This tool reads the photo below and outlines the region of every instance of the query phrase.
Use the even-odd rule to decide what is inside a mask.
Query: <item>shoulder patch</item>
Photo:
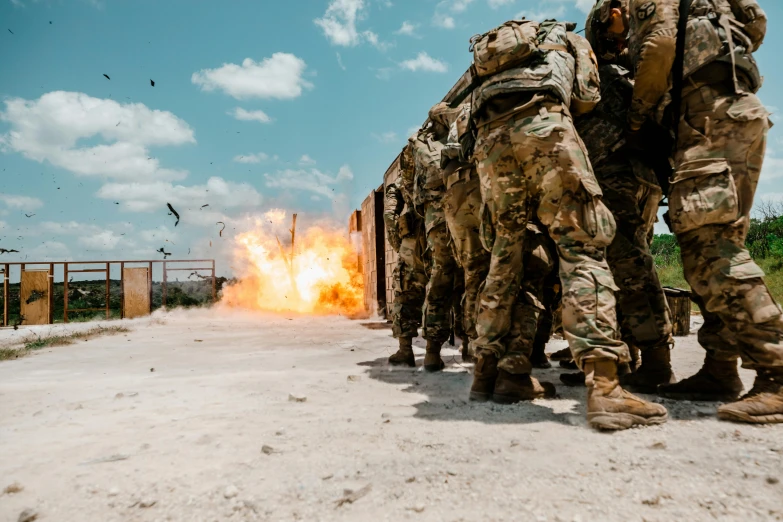
[[[636,13],[637,19],[641,21],[645,20],[651,17],[656,11],[657,6],[655,2],[651,1],[647,1],[637,8]]]

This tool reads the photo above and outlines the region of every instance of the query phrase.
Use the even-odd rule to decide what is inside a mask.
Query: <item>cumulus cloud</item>
[[[334,196],[335,189],[340,183],[352,180],[354,176],[349,166],[343,165],[339,170],[336,176],[332,176],[324,173],[317,169],[287,169],[273,174],[265,174],[266,182],[266,187],[292,190],[307,191],[330,198]]]
[[[372,135],[375,139],[381,143],[387,144],[389,143],[393,143],[397,141],[397,135],[394,131],[389,131],[379,134],[373,133]]]
[[[265,113],[261,110],[249,111],[239,107],[236,107],[233,111],[229,111],[228,114],[232,116],[236,119],[242,121],[257,121],[261,123],[271,123],[272,119]]]
[[[442,61],[431,57],[425,52],[419,52],[416,58],[403,61],[399,64],[403,68],[414,72],[421,71],[443,73],[448,72],[448,65]]]
[[[433,17],[433,24],[438,27],[446,29],[454,29],[456,25],[453,17],[448,15],[439,15],[437,12]]]
[[[206,184],[186,186],[164,182],[138,183],[109,183],[99,189],[97,196],[104,199],[121,202],[125,209],[138,212],[149,212],[166,208],[166,203],[170,203],[180,211],[183,224],[206,213],[198,209],[206,203],[215,208],[237,208],[258,206],[263,198],[252,185],[245,183],[236,183],[227,181],[220,177],[211,177]],[[193,212],[185,212],[188,208]]]
[[[8,207],[12,209],[17,209],[25,211],[29,211],[37,209],[43,206],[43,202],[37,198],[19,195],[14,195],[0,192],[0,202],[4,203]]]
[[[262,161],[266,161],[269,157],[266,153],[261,152],[253,154],[248,154],[235,156],[233,159],[234,162],[248,164],[254,164],[259,163]]]
[[[539,4],[536,9],[530,10],[524,10],[518,13],[515,18],[519,19],[524,17],[531,20],[542,20],[555,18],[556,19],[564,15],[566,10],[564,5],[561,3],[551,3],[545,4]]]
[[[382,49],[387,48],[388,44],[380,42],[377,34],[369,30],[359,31],[356,24],[365,17],[366,4],[364,0],[331,0],[323,17],[314,20],[315,24],[321,28],[325,36],[333,46],[353,47],[364,41]]]
[[[401,27],[394,34],[409,36],[415,36],[417,26],[408,21],[403,21]]]
[[[153,110],[140,103],[121,104],[113,100],[95,98],[82,93],[57,91],[42,95],[37,101],[15,98],[5,99],[5,110],[0,113],[0,119],[9,123],[12,129],[0,137],[0,150],[19,152],[28,159],[40,162],[45,161],[79,175],[124,180],[153,179],[176,180],[188,176],[186,171],[163,168],[158,160],[150,156],[150,147],[178,145],[195,142],[193,131],[186,122],[167,111]],[[109,143],[90,146],[78,146],[78,142],[89,138],[100,138]]]
[[[313,88],[312,84],[303,78],[307,66],[303,60],[290,53],[274,53],[272,56],[257,62],[250,58],[246,58],[241,65],[227,63],[217,69],[204,69],[193,74],[191,78],[192,83],[198,85],[205,91],[211,91],[220,90],[236,99],[248,99],[252,98],[269,99],[294,99],[302,95],[303,90]]]

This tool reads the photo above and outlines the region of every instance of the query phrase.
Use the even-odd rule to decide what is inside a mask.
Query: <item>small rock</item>
[[[16,522],[32,522],[38,518],[38,514],[35,510],[31,509],[26,509],[21,512]]]
[[[229,499],[236,497],[238,495],[239,491],[237,487],[233,485],[228,485],[225,489],[223,493],[224,498]]]
[[[153,499],[144,499],[139,502],[138,507],[143,508],[149,508],[153,506],[157,503],[157,501]]]
[[[661,499],[660,500],[660,496],[655,496],[654,498],[642,500],[642,504],[650,506],[655,506],[659,504]]]
[[[666,443],[662,441],[657,441],[659,442],[656,442],[650,446],[650,449],[656,449],[658,450],[667,449],[667,445]]]
[[[110,497],[114,497],[118,495],[119,495],[120,492],[118,488],[114,487],[108,490],[107,495]]]
[[[412,483],[416,481],[416,477],[408,477],[410,478],[406,479],[406,483]]]
[[[425,511],[426,507],[425,506],[421,504],[418,504],[414,506],[409,508],[408,509],[417,513],[421,513]]]
[[[280,429],[274,433],[276,434],[274,435],[279,436],[283,436],[285,434],[285,430],[284,429]]]
[[[115,399],[120,399],[124,397],[124,394],[120,392],[115,395]]]
[[[270,455],[276,452],[271,446],[267,445],[262,445],[261,452],[267,455]]]
[[[324,481],[332,479],[334,475],[332,474],[330,474],[323,477],[322,478]]]
[[[18,482],[14,482],[6,487],[3,491],[4,494],[8,494],[9,495],[18,493],[24,490],[24,487],[20,484]]]
[[[349,375],[346,379],[350,382],[359,382],[361,379],[361,377],[357,375]]]
[[[781,481],[776,477],[771,477],[771,476],[766,478],[766,482],[771,485],[775,485],[779,483]]]
[[[154,372],[156,370],[154,368],[150,368],[150,372]]]
[[[383,419],[387,419],[391,417],[391,414],[387,413],[382,413],[381,418]]]
[[[289,394],[289,396],[288,400],[291,402],[297,402],[302,403],[306,402],[307,398],[306,396],[298,396],[293,394]]]

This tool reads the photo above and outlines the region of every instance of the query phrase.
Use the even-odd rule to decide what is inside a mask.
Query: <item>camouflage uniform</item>
[[[588,375],[588,422],[599,429],[623,429],[639,424],[657,424],[666,421],[666,409],[634,397],[620,388],[617,373],[618,362],[629,361],[628,347],[618,337],[614,292],[617,288],[605,259],[605,249],[615,237],[616,223],[601,199],[601,190],[595,178],[584,145],[576,132],[570,113],[586,113],[593,109],[600,98],[596,59],[585,39],[568,31],[565,24],[550,21],[539,24],[523,21],[509,34],[509,23],[474,41],[474,70],[492,71],[474,92],[472,102],[478,121],[474,156],[481,181],[483,201],[491,206],[495,231],[489,274],[480,295],[476,341],[477,361],[472,390],[480,401],[488,394],[487,382],[497,374],[492,400],[512,394],[524,400],[554,394],[529,376],[532,340],[510,358],[503,340],[511,329],[514,306],[521,291],[527,224],[537,218],[557,245],[560,276],[563,287],[563,326],[574,358]],[[519,37],[534,28],[537,49],[526,61],[515,67],[502,66],[508,62],[495,49],[507,48],[510,56],[519,51]],[[528,327],[535,333],[536,320]]]
[[[442,201],[445,190],[440,163],[441,152],[445,142],[445,136],[438,139],[432,129],[420,132],[411,142],[415,163],[415,179],[414,200],[418,208],[423,210],[425,234],[431,257],[431,270],[429,280],[427,284],[424,308],[424,324],[422,335],[428,342],[428,350],[435,346],[439,348],[449,337],[451,330],[451,314],[457,268],[456,261],[453,255]]]
[[[764,283],[763,273],[744,246],[755,192],[763,162],[769,114],[755,94],[761,80],[751,54],[762,42],[767,19],[754,0],[694,0],[689,13],[683,67],[684,80],[669,203],[670,222],[680,244],[685,277],[705,308],[713,343],[707,344],[708,358],[735,366],[738,355],[744,367],[757,370],[756,384],[743,401],[718,408],[720,418],[750,422],[783,422],[783,313]],[[668,100],[669,78],[680,73],[672,70],[679,13],[677,0],[631,0],[629,9],[631,29],[630,52],[636,67],[636,83],[628,120],[632,131],[648,118],[659,118]]]
[[[576,119],[576,128],[584,142],[603,193],[603,200],[617,221],[617,233],[607,249],[607,261],[620,290],[617,294],[621,336],[625,343],[643,351],[643,373],[648,373],[652,388],[638,391],[655,392],[655,385],[671,380],[671,370],[668,351],[673,343],[671,316],[649,246],[662,193],[654,171],[639,155],[628,149],[624,138],[625,124],[633,90],[633,84],[626,69],[620,66],[606,64],[599,68],[601,84],[601,101],[592,113]]]
[[[423,258],[424,246],[423,222],[413,213],[413,172],[410,151],[406,150],[401,157],[401,177],[387,186],[385,194],[384,219],[390,244],[399,253],[393,276],[394,299],[392,308],[393,324],[393,333],[396,338],[416,338],[421,322],[427,278]]]

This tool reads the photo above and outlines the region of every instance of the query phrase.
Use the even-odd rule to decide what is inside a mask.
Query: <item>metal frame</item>
[[[148,260],[96,261],[46,262],[11,262],[2,264],[0,271],[3,285],[2,289],[3,301],[2,326],[8,326],[9,291],[10,271],[11,266],[19,266],[21,271],[19,276],[30,265],[48,265],[49,324],[53,324],[54,299],[53,295],[54,283],[54,270],[56,265],[62,265],[64,276],[64,310],[63,319],[65,323],[69,322],[68,314],[72,312],[95,311],[105,311],[107,320],[110,316],[110,272],[113,265],[120,264],[120,295],[124,296],[124,268],[126,264],[148,264],[148,283],[150,295],[150,305],[152,301],[152,274],[155,264],[162,264],[163,268],[162,293],[162,306],[166,308],[168,273],[174,271],[210,272],[212,281],[212,299],[213,303],[217,301],[216,284],[216,264],[214,259],[201,259],[199,260]],[[106,273],[106,284],[105,288],[106,304],[104,308],[88,309],[68,309],[69,275],[76,273]],[[70,265],[103,265],[103,268],[84,268],[74,270],[70,269]],[[121,318],[124,318],[124,303],[121,298],[120,303]],[[179,267],[184,263],[201,266]],[[170,268],[168,264],[174,264],[177,268]]]

